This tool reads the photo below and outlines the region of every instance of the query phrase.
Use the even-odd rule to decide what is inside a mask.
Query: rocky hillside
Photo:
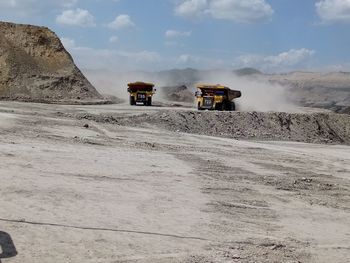
[[[346,72],[332,72],[328,73],[312,72],[294,72],[286,74],[278,74],[266,76],[272,82],[276,82],[284,86],[290,87],[290,95],[292,99],[301,105],[306,106],[325,108],[334,110],[334,111],[347,113],[347,110],[350,106],[350,73]]]
[[[4,100],[36,101],[39,102],[67,102],[76,103],[80,102],[102,100],[101,96],[76,66],[71,56],[65,49],[56,34],[47,28],[28,25],[22,25],[10,23],[0,22],[0,98]]]

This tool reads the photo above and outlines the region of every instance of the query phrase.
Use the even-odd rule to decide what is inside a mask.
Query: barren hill
[[[36,101],[47,102],[58,102],[63,101],[67,102],[91,100],[100,100],[102,97],[76,66],[71,56],[65,49],[56,34],[47,28],[28,25],[22,25],[10,23],[0,22],[0,98],[8,100]]]
[[[270,82],[276,82],[284,86],[290,87],[290,95],[299,105],[331,109],[338,112],[348,113],[350,106],[350,72],[332,72],[328,73],[314,72],[293,72],[286,74],[278,74],[267,76]]]

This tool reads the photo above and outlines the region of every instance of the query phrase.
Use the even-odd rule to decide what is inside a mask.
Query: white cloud
[[[127,71],[130,70],[161,70],[165,68],[182,67],[191,67],[201,69],[226,68],[232,66],[228,59],[221,59],[210,57],[197,56],[189,53],[184,53],[176,57],[163,57],[157,52],[147,50],[135,51],[134,52],[116,49],[99,49],[81,46],[77,45],[74,39],[68,38],[60,38],[66,49],[72,54],[78,66],[84,69],[97,70]],[[280,72],[295,69],[306,64],[315,53],[315,51],[303,48],[304,49],[294,49],[275,55],[262,55],[252,54],[238,57],[233,66],[238,67],[254,67],[267,72]]]
[[[86,27],[91,27],[96,26],[94,17],[89,11],[81,9],[77,8],[79,9],[72,10],[68,10],[64,11],[61,15],[57,16],[56,21],[58,24],[65,25],[75,26]]]
[[[183,1],[175,7],[175,13],[180,16],[187,16],[185,17],[194,16],[198,16],[200,15],[207,9],[208,5],[208,0],[186,0],[184,1]]]
[[[180,31],[172,30],[168,30],[165,32],[165,36],[168,38],[174,38],[183,37],[187,37],[191,36],[192,32],[190,31]]]
[[[134,52],[114,49],[97,49],[88,47],[78,46],[73,39],[67,38],[61,38],[62,43],[71,54],[79,67],[84,69],[97,70],[141,70],[153,68],[160,64],[162,60],[161,56],[156,52],[144,50]]]
[[[223,19],[232,20],[237,22],[252,23],[250,22],[265,21],[270,19],[274,12],[271,6],[264,0],[212,0],[210,3],[210,12],[213,17],[219,19]]]
[[[264,0],[182,0],[175,8],[175,13],[180,16],[189,17],[211,16],[216,19],[220,19],[231,20],[236,22],[249,23],[262,21],[266,21],[270,19],[274,12],[271,6]]]
[[[233,66],[240,67],[253,67],[261,69],[267,71],[282,71],[290,69],[294,67],[299,66],[307,62],[315,53],[316,51],[303,48],[301,49],[292,49],[288,51],[275,55],[259,55],[253,54],[245,55],[238,57]]]
[[[199,60],[199,58],[193,56],[188,54],[184,54],[180,55],[177,61],[180,64],[184,64],[197,63]]]
[[[115,30],[119,30],[127,28],[134,27],[135,25],[133,21],[131,19],[129,15],[122,14],[122,15],[117,16],[114,21],[113,21],[107,25],[110,28]]]
[[[109,40],[110,43],[117,43],[119,40],[120,39],[116,36],[111,36]]]
[[[327,23],[340,22],[350,22],[350,0],[324,0],[320,1],[315,4],[317,13],[322,20],[323,21]]]

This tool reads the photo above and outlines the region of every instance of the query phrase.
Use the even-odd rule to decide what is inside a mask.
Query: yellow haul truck
[[[152,106],[152,98],[155,93],[154,84],[150,83],[140,82],[136,82],[134,83],[129,83],[128,86],[128,91],[130,94],[130,105],[133,105],[142,104],[146,106]]]
[[[202,85],[197,85],[197,92],[195,93],[198,110],[206,110],[235,111],[236,109],[235,103],[233,99],[241,97],[241,92],[236,90],[231,90],[230,88],[220,85],[206,85],[200,84]]]

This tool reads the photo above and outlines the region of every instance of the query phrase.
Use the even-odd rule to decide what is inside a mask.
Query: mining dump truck
[[[195,93],[198,110],[208,110],[231,111],[235,111],[236,109],[235,103],[233,100],[237,98],[241,97],[241,92],[236,90],[231,90],[230,88],[220,85],[204,85],[200,84],[202,85],[197,85],[197,92]]]
[[[136,82],[134,83],[129,83],[128,86],[128,91],[130,95],[130,105],[133,105],[142,104],[146,106],[152,106],[152,98],[155,93],[154,84],[150,83],[140,82]]]

